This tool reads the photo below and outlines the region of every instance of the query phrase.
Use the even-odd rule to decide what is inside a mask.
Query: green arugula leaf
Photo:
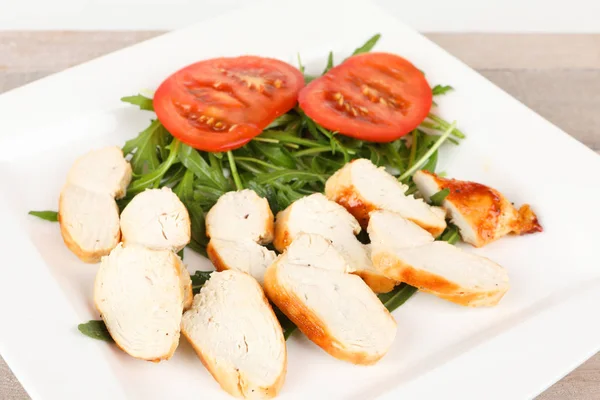
[[[237,167],[234,156],[232,152],[233,151],[228,151],[227,154],[228,159],[229,163],[229,167],[237,190],[243,190],[244,188],[237,170]]]
[[[458,228],[454,225],[449,223],[446,229],[442,234],[442,235],[436,240],[445,241],[453,245],[457,243],[460,239],[460,236]]]
[[[310,171],[292,170],[285,170],[280,170],[268,173],[261,174],[257,176],[256,181],[257,184],[264,184],[271,183],[278,180],[285,182],[288,182],[295,179],[301,179],[309,181],[319,181],[325,184],[326,178],[322,175]]]
[[[199,293],[204,284],[209,280],[211,275],[213,271],[196,271],[194,274],[190,275],[190,276],[192,283],[192,288],[194,295]]]
[[[91,320],[86,323],[78,324],[78,330],[83,334],[94,339],[101,340],[109,342],[114,342],[103,320]]]
[[[126,142],[122,152],[126,155],[134,153],[130,162],[134,174],[139,175],[145,174],[154,171],[160,164],[159,155],[159,149],[164,149],[166,140],[164,136],[170,136],[158,120],[153,120],[150,126],[139,134],[137,137]]]
[[[153,104],[153,99],[147,97],[140,94],[137,95],[129,96],[128,96],[121,98],[121,101],[135,105],[140,106],[138,107],[142,110],[154,111]]]
[[[328,57],[327,65],[326,66],[323,72],[323,75],[328,72],[331,68],[333,68],[334,61],[333,60],[333,53],[334,52],[330,51]]]
[[[54,211],[29,211],[29,215],[35,216],[41,219],[52,222],[58,222],[58,212]]]
[[[151,172],[143,175],[138,178],[133,180],[127,191],[129,197],[141,192],[149,188],[157,188],[163,177],[167,172],[171,166],[177,162],[180,144],[179,140],[174,140],[170,145],[170,150],[168,158],[155,169]]]
[[[413,294],[417,292],[417,288],[403,283],[396,287],[390,292],[378,295],[379,299],[387,309],[391,312],[393,311],[405,303]]]
[[[443,95],[449,92],[450,91],[454,90],[453,87],[452,87],[448,85],[437,85],[432,89],[432,93],[434,96],[439,95]]]
[[[355,55],[363,53],[370,52],[379,40],[381,36],[380,34],[376,34],[368,40],[361,46],[354,50],[353,54],[351,55]]]
[[[191,170],[196,176],[202,184],[214,187],[223,191],[227,191],[230,187],[228,180],[225,177],[222,170],[219,170],[210,166],[197,150],[183,143],[179,152],[179,159],[185,167]]]
[[[271,304],[273,310],[281,326],[283,331],[284,338],[286,341],[297,328],[295,324],[278,308],[273,304]]]
[[[450,194],[450,190],[447,188],[445,188],[430,196],[430,201],[432,205],[437,206],[441,206],[445,198]]]

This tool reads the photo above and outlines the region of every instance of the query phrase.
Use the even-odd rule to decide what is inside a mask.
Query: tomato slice
[[[153,106],[159,120],[172,135],[196,149],[213,152],[227,151],[242,146],[256,136],[277,117],[285,113],[296,105],[298,92],[304,85],[304,78],[300,71],[287,63],[274,59],[252,56],[206,60],[187,66],[168,77],[158,88],[154,97]]]
[[[375,142],[390,142],[414,130],[428,116],[432,103],[432,92],[422,72],[408,61],[396,55],[384,53],[366,53],[351,57],[340,65],[333,68],[323,76],[314,80],[301,90],[298,101],[301,108],[310,118],[325,128],[359,139]]]

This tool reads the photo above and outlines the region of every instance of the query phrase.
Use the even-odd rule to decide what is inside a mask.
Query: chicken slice
[[[388,277],[408,284],[458,304],[468,306],[492,306],[498,303],[509,287],[508,275],[504,268],[486,258],[469,253],[446,242],[434,241],[432,236],[410,221],[395,213],[380,211],[371,214],[368,230],[371,239],[373,263],[378,270]]]
[[[386,210],[395,212],[412,221],[436,237],[442,233],[446,227],[444,215],[427,204],[421,199],[415,199],[413,195],[404,195],[408,188],[400,182],[383,168],[378,168],[368,159],[358,159],[352,161],[339,170],[326,181],[325,194],[327,198],[344,206],[360,223],[362,227],[366,229],[369,219],[369,212],[376,210]]]
[[[267,200],[258,196],[254,191],[246,189],[241,191],[229,192],[220,197],[216,203],[209,211],[206,216],[206,233],[210,239],[207,249],[207,254],[217,270],[222,271],[229,269],[234,269],[250,274],[262,284],[266,268],[274,261],[276,254],[262,245],[272,242],[274,227],[273,216]]]
[[[92,192],[105,193],[117,199],[124,197],[126,193],[126,189],[132,178],[132,172],[130,164],[126,161],[120,148],[116,146],[113,146],[91,151],[77,159],[69,171],[67,177],[67,184],[82,187]]]
[[[341,255],[354,273],[363,276],[374,292],[388,292],[392,290],[396,282],[384,276],[374,268],[368,253],[368,248],[359,241],[355,236],[362,229],[356,219],[342,206],[326,198],[323,194],[316,193],[295,201],[283,211],[279,213],[276,220],[274,246],[280,253],[284,250],[302,233],[311,233],[320,235],[327,239]]]
[[[106,193],[92,192],[78,186],[68,185],[62,189],[59,201],[59,211],[58,218],[60,223],[61,233],[65,244],[73,253],[83,261],[89,263],[96,263],[100,261],[101,257],[107,255],[120,241],[119,218],[119,213],[117,205],[113,197]]]
[[[396,333],[396,323],[388,311],[367,284],[356,275],[346,273],[347,264],[343,258],[331,252],[330,242],[320,236],[301,234],[290,246],[268,269],[265,278],[265,290],[268,296],[291,321],[312,341],[335,358],[357,364],[374,364],[386,354],[394,340]]]
[[[69,171],[67,177],[67,182],[63,187],[59,200],[59,220],[61,228],[61,233],[66,246],[84,262],[93,263],[99,262],[101,257],[110,253],[120,240],[119,219],[118,208],[114,198],[124,196],[132,175],[130,164],[125,159],[120,148],[116,147],[109,147],[92,151],[77,159]]]
[[[202,362],[222,388],[233,396],[252,399],[272,398],[277,395],[284,381],[286,373],[287,355],[282,329],[258,283],[247,274],[234,270],[212,273],[199,293],[194,298],[192,308],[185,313],[182,320],[182,333],[192,345]]]
[[[167,249],[177,252],[184,248],[190,241],[191,228],[189,215],[185,206],[171,189],[167,187],[159,189],[149,189],[136,195],[126,207],[121,214],[120,224],[124,243],[129,244],[140,244],[155,250]]]
[[[344,258],[334,247],[331,242],[322,236],[317,234],[301,233],[287,248],[285,251],[286,262],[290,264],[315,268],[320,268],[345,273],[353,271]]]
[[[441,178],[434,174],[426,171],[419,171],[412,177],[418,189],[425,199],[429,200],[430,196],[444,189],[448,189],[450,192],[443,202],[443,207],[449,212],[452,222],[458,227],[463,240],[477,247],[481,247],[509,233],[522,234],[541,232],[542,228],[533,212],[528,205],[524,205],[518,210],[497,190],[478,183]]]
[[[267,200],[259,196],[252,190],[246,189],[245,190],[229,192],[220,197],[216,203],[209,211],[206,216],[206,233],[209,238],[213,238],[233,240],[244,240],[248,239],[260,244],[269,244],[273,239],[273,215],[271,211]]]
[[[95,280],[94,291],[94,302],[115,342],[123,351],[136,358],[155,362],[170,358],[178,346],[181,321],[186,299],[191,298],[191,286],[182,281],[184,267],[179,258],[170,250],[153,250],[137,245],[123,247],[120,243],[109,255],[103,258]]]
[[[265,247],[251,240],[235,240],[211,239],[207,247],[207,255],[214,265],[217,271],[222,271],[232,269],[244,272],[252,276],[262,285],[267,267],[275,260],[276,256],[275,252],[269,250]]]

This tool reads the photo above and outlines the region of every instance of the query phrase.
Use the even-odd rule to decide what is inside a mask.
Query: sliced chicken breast
[[[266,269],[274,260],[277,254],[261,245],[270,243],[273,239],[274,229],[273,215],[271,211],[267,200],[257,195],[253,190],[246,190],[225,193],[208,212],[206,218],[206,232],[210,240],[207,249],[207,254],[217,270],[221,271],[229,269],[233,269],[250,274],[262,284]]]
[[[235,241],[219,239],[211,239],[207,247],[207,252],[208,256],[218,271],[222,271],[232,269],[247,273],[256,279],[262,285],[267,267],[275,260],[276,256],[275,252],[269,250],[265,247],[251,240],[239,240]]]
[[[259,196],[252,190],[247,189],[239,191],[234,191],[226,193],[218,199],[217,203],[210,209],[206,216],[206,232],[208,237],[212,238],[232,240],[251,240],[260,244],[269,244],[273,239],[273,222],[274,218],[267,200]]]
[[[137,245],[123,247],[120,243],[109,255],[103,258],[95,280],[94,291],[94,302],[116,344],[124,351],[134,357],[145,360],[157,362],[171,357],[179,343],[181,321],[186,299],[191,298],[191,285],[184,283],[182,278],[184,267],[179,258],[170,250],[153,250]]]
[[[415,199],[413,195],[404,195],[408,188],[400,182],[383,168],[378,168],[368,159],[358,159],[346,164],[326,181],[325,194],[327,198],[344,206],[360,223],[364,229],[368,226],[370,212],[376,210],[386,210],[395,212],[412,221],[436,237],[442,233],[446,227],[444,215],[427,204],[421,199]]]
[[[446,242],[434,241],[432,236],[413,223],[394,213],[379,211],[371,214],[368,231],[371,239],[373,264],[383,274],[398,281],[404,282],[445,299],[466,306],[492,306],[497,304],[509,288],[508,274],[501,266],[486,258],[469,253]]]
[[[83,261],[89,263],[96,263],[100,261],[101,257],[107,255],[120,242],[119,213],[117,205],[113,197],[106,193],[92,192],[78,186],[68,185],[62,189],[59,201],[59,212],[58,216],[62,235],[65,244],[73,253]]]
[[[78,186],[93,192],[104,193],[108,194],[117,199],[125,196],[127,187],[132,179],[132,172],[130,164],[126,161],[120,148],[116,146],[112,146],[91,151],[77,159],[69,171],[67,177],[67,184]]]
[[[345,259],[334,247],[331,242],[324,237],[317,234],[301,233],[296,238],[285,250],[286,263],[314,268],[320,268],[345,273],[353,272],[353,270],[348,264]]]
[[[343,257],[335,256],[327,240],[317,235],[311,235],[309,239],[304,233],[296,239],[285,253],[280,256],[268,269],[265,278],[265,290],[268,296],[298,327],[308,338],[328,353],[338,359],[364,365],[375,363],[386,354],[394,340],[396,333],[396,323],[388,311],[366,283],[357,276],[343,272],[348,267]],[[328,262],[324,263],[324,254]]]
[[[171,189],[167,187],[159,189],[149,189],[136,195],[126,207],[121,214],[120,224],[124,243],[129,244],[139,244],[155,250],[167,249],[177,252],[184,248],[190,241],[191,226],[189,214],[185,206]]]
[[[393,289],[396,282],[384,276],[373,267],[366,247],[354,236],[362,230],[356,219],[342,206],[326,198],[323,194],[316,193],[300,199],[296,201],[283,211],[279,213],[276,221],[274,247],[281,252],[287,248],[301,233],[311,233],[320,235],[327,239],[342,256],[350,267],[357,275],[364,276],[370,287],[376,292],[387,292]]]
[[[234,396],[251,399],[273,398],[277,395],[285,379],[287,362],[287,352],[282,330],[261,288],[254,278],[239,271],[230,270],[212,274],[199,293],[194,297],[193,306],[183,315],[182,326],[182,333],[192,345],[204,365],[225,391]]]
[[[116,246],[120,239],[119,220],[119,213],[115,198],[123,197],[132,177],[131,166],[125,159],[120,148],[114,146],[92,151],[77,159],[69,171],[59,199],[59,220],[63,239],[67,247],[84,262],[93,263],[99,262],[101,257],[108,254]]]
[[[441,178],[434,174],[426,171],[418,171],[413,178],[418,190],[428,202],[431,195],[448,188],[450,192],[442,204],[449,214],[453,223],[458,227],[463,240],[479,248],[509,233],[522,234],[541,232],[542,228],[536,216],[528,205],[524,205],[518,210],[497,190],[478,183]]]

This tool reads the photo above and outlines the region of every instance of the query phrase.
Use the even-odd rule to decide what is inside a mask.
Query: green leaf
[[[460,239],[460,236],[458,228],[454,225],[449,223],[446,229],[442,234],[442,235],[436,240],[445,241],[453,245],[457,243]]]
[[[437,85],[432,89],[432,93],[434,96],[439,95],[443,95],[449,92],[450,91],[454,90],[453,87],[452,87],[448,85]]]
[[[417,290],[417,288],[411,286],[403,283],[394,288],[390,293],[379,294],[378,296],[380,300],[390,313],[405,303]]]
[[[237,190],[241,190],[245,188],[244,187],[239,176],[234,156],[232,152],[233,151],[228,151],[227,154],[230,170]]]
[[[179,159],[185,167],[189,169],[194,173],[201,183],[225,191],[229,189],[229,183],[223,174],[223,171],[211,167],[197,150],[183,143],[179,152]]]
[[[447,188],[445,188],[430,196],[430,201],[432,205],[437,206],[441,206],[445,198],[450,194],[450,190]]]
[[[401,181],[409,177],[421,167],[437,150],[449,136],[454,129],[456,122],[450,125],[443,135],[439,136],[435,142],[428,151],[424,154],[407,170],[397,179],[401,180]]]
[[[352,55],[355,55],[363,53],[370,52],[379,40],[381,36],[380,34],[376,34],[368,40],[361,46],[355,49]]]
[[[278,308],[275,305],[271,304],[274,312],[280,324],[283,331],[284,339],[287,340],[290,336],[297,328],[295,324]]]
[[[184,249],[183,249],[178,252],[177,253],[178,257],[183,261],[184,257]]]
[[[279,180],[286,182],[296,179],[303,179],[309,181],[320,181],[325,183],[326,179],[323,175],[315,173],[310,171],[292,170],[280,170],[269,173],[262,174],[257,176],[256,181],[257,184],[264,184],[273,182]]]
[[[439,125],[439,131],[445,131],[449,128],[451,124],[440,117],[432,113],[429,113],[427,117],[435,122]],[[454,126],[454,127],[451,132],[454,136],[462,139],[466,137],[465,134]]]
[[[305,68],[303,64],[302,63],[301,58],[299,53],[297,53],[298,68],[302,74],[304,74]]]
[[[194,295],[199,293],[204,284],[209,280],[211,275],[213,271],[196,271],[194,274],[190,275],[192,283],[192,288]]]
[[[114,342],[103,320],[91,320],[86,323],[79,324],[78,329],[81,333],[89,337],[99,340],[110,342]]]
[[[291,169],[296,168],[296,161],[291,157],[283,151],[281,145],[274,144],[258,143],[252,143],[252,148],[260,154],[264,156],[271,163],[276,167],[280,168],[284,168]]]
[[[328,58],[327,64],[323,72],[323,74],[327,73],[331,68],[333,68],[334,61],[333,60],[333,53],[334,52],[330,51],[328,57]]]
[[[58,212],[54,211],[29,211],[28,215],[32,215],[44,220],[52,222],[58,222]]]
[[[170,136],[158,120],[153,120],[149,127],[143,131],[136,137],[126,142],[123,151],[126,155],[134,152],[130,163],[134,174],[139,175],[145,174],[153,171],[160,165],[159,154],[159,148],[164,149],[165,136]]]
[[[144,96],[140,94],[136,95],[123,97],[122,96],[121,101],[135,105],[140,106],[138,107],[142,110],[154,111],[153,104],[153,99]]]
[[[153,171],[143,175],[133,181],[130,185],[127,191],[129,197],[141,192],[149,188],[157,188],[163,177],[173,164],[177,162],[180,144],[179,140],[174,140],[171,144],[168,158]]]

